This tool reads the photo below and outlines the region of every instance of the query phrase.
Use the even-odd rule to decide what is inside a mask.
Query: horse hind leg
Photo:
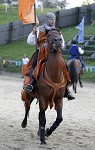
[[[72,87],[73,85],[73,91],[75,91],[75,83],[73,83]]]
[[[76,78],[73,82],[73,89],[74,93],[77,93],[77,80]]]
[[[84,87],[83,86],[80,76],[79,77],[79,81],[80,87]]]
[[[74,92],[77,93],[77,82],[75,82],[74,85]]]
[[[57,112],[57,116],[56,120],[51,127],[46,129],[45,133],[45,137],[46,135],[47,137],[51,135],[53,131],[57,128],[62,121],[63,120],[62,115],[62,109],[58,109]]]
[[[27,118],[29,115],[30,105],[29,104],[25,104],[25,116],[21,124],[22,128],[25,128],[27,125]]]
[[[31,102],[27,101],[29,102],[25,102],[25,116],[21,124],[22,128],[25,128],[27,125],[27,117],[29,117],[29,114],[30,106],[34,98],[31,98]]]
[[[73,85],[73,89],[74,93],[78,93],[76,91],[76,83],[74,81]]]

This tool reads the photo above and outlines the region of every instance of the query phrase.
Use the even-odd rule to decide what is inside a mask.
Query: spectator
[[[22,59],[22,78],[23,78],[25,73],[26,67],[29,61],[29,60],[26,55],[25,53]]]

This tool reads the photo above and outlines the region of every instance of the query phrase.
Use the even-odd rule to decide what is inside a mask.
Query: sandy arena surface
[[[30,115],[28,119],[28,124],[26,128],[24,130],[21,126],[21,123],[23,119],[24,115],[24,106],[22,101],[21,100],[21,91],[23,83],[23,80],[19,74],[14,74],[6,73],[8,74],[2,73],[0,76],[0,150],[95,150],[95,84],[89,83],[83,83],[84,88],[77,87],[77,94],[73,93],[72,88],[70,87],[73,94],[76,98],[76,99],[72,101],[67,101],[66,97],[65,99],[64,97],[63,109],[63,121],[57,129],[53,133],[50,137],[46,138],[47,145],[43,146],[40,145],[40,141],[38,135],[37,137],[38,125],[38,114],[39,110],[38,106],[35,101],[33,102],[31,106]],[[54,121],[56,117],[56,113],[54,109],[50,110],[49,108],[46,112],[46,116],[47,122],[46,127],[50,127],[50,126]]]

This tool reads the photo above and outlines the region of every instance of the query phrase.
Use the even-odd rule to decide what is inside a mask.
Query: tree
[[[57,6],[55,2],[51,2],[50,0],[44,0],[43,3],[43,7],[46,8],[56,8]]]
[[[83,1],[83,3],[84,4],[88,5],[92,3],[92,1],[92,0],[87,0]],[[95,3],[95,0],[93,0],[94,3]]]
[[[68,4],[66,1],[66,0],[61,1],[63,0],[58,1],[60,0],[51,0],[53,1],[49,0],[44,0],[42,1],[43,3],[43,7],[46,8],[55,8],[60,7],[61,9],[66,7]]]
[[[59,0],[58,5],[61,9],[66,8],[66,7],[69,3],[66,2],[66,0],[62,0],[64,1],[60,1]]]

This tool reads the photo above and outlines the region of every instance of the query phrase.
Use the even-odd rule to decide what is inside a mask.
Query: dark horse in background
[[[27,93],[23,88],[21,96],[25,104],[25,116],[22,122],[22,126],[24,129],[27,125],[27,117],[29,113],[30,106],[35,97],[36,99],[37,97],[39,104],[39,128],[38,132],[40,137],[41,144],[46,144],[45,140],[45,136],[50,136],[52,133],[59,125],[62,121],[63,119],[62,115],[63,99],[67,82],[65,79],[63,72],[62,61],[63,61],[62,56],[62,40],[60,32],[58,29],[52,29],[54,30],[50,30],[47,34],[47,43],[48,51],[46,60],[45,65],[41,70],[39,76],[37,83],[37,89],[35,93],[31,92],[32,93]],[[50,128],[45,129],[46,121],[45,111],[47,110],[49,104],[50,108],[50,109],[54,106],[55,109],[57,113],[57,116],[55,121],[50,127]]]
[[[83,87],[81,79],[81,75],[83,71],[83,68],[81,63],[79,59],[74,59],[70,60],[67,62],[69,74],[72,82],[73,89],[76,94],[77,90],[77,83],[79,80],[80,87]]]

